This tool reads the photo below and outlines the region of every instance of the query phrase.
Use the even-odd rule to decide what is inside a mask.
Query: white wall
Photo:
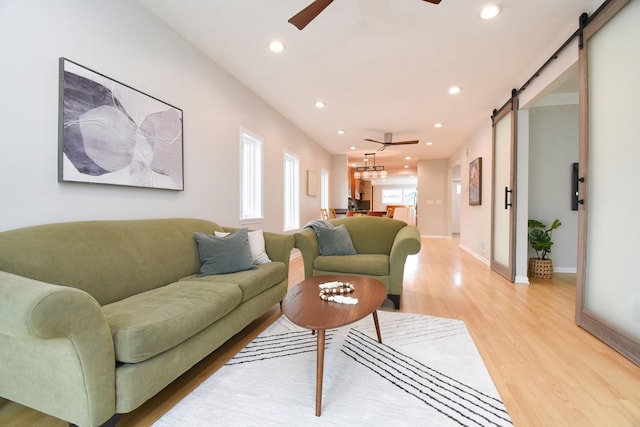
[[[565,225],[554,232],[555,250],[553,254],[555,271],[566,272],[575,271],[577,244],[577,214],[569,206],[570,165],[577,160],[577,106],[541,107],[519,113],[519,124],[528,134],[529,142],[519,136],[518,144],[526,149],[518,151],[518,225],[516,271],[517,281],[526,283],[526,247],[526,221],[527,217],[551,218],[559,217]],[[460,165],[462,188],[460,215],[460,246],[486,264],[490,263],[491,232],[491,208],[492,134],[491,121],[487,120],[480,125],[474,133],[449,159],[449,169]],[[482,156],[482,206],[468,206],[469,162]],[[541,191],[552,191],[543,194],[538,195]]]
[[[538,107],[530,109],[529,178],[529,192],[528,196],[529,208],[529,218],[537,219],[548,225],[557,217],[564,224],[552,233],[554,243],[550,257],[554,263],[554,270],[558,272],[575,272],[577,264],[578,211],[572,211],[570,201],[572,164],[578,161],[579,135],[579,116],[578,105]],[[534,251],[530,250],[529,255],[534,256]]]
[[[136,2],[126,0],[98,1],[74,0],[3,0],[0,6],[0,68],[2,72],[0,114],[3,119],[0,164],[0,181],[2,185],[2,208],[0,212],[0,230],[41,223],[73,220],[166,217],[196,217],[210,219],[225,225],[239,225],[239,146],[239,128],[243,126],[264,138],[264,229],[282,231],[282,188],[283,150],[288,150],[300,156],[301,221],[320,207],[319,197],[306,197],[306,170],[331,170],[331,155],[263,101],[171,30]],[[58,57],[65,57],[182,109],[184,120],[184,158],[185,192],[100,185],[57,182],[58,88]]]
[[[488,265],[490,261],[491,233],[491,209],[492,187],[491,183],[492,159],[492,133],[491,120],[487,117],[478,127],[468,140],[463,143],[460,147],[449,159],[448,166],[450,170],[460,165],[460,177],[462,185],[460,213],[460,247]],[[479,157],[482,157],[482,204],[477,206],[470,206],[468,202],[469,198],[469,163]]]
[[[562,164],[558,170],[537,165],[539,160],[530,160],[530,145],[534,145],[533,152],[539,152],[543,146],[548,147],[545,154],[556,156],[555,151],[548,144],[547,131],[553,141],[557,141],[556,135],[560,134],[577,144],[577,123],[575,117],[563,117],[568,120],[563,123],[551,112],[551,120],[546,124],[543,115],[532,118],[531,112],[534,107],[577,104],[577,87],[574,92],[566,92],[571,80],[577,86],[577,77],[578,42],[577,37],[563,49],[557,56],[519,96],[520,108],[518,118],[518,161],[517,181],[518,193],[516,251],[516,283],[529,283],[527,275],[527,262],[532,250],[528,246],[528,235],[527,220],[540,214],[540,219],[558,209],[554,207],[543,207],[549,204],[530,197],[531,186],[535,189],[546,176],[552,176],[557,179],[561,186],[568,185],[569,180],[566,176],[566,167]],[[564,215],[568,220],[559,236],[554,235],[554,240],[561,239],[561,245],[556,248],[564,247],[562,259],[554,261],[554,270],[560,272],[575,272],[577,244],[577,215]],[[537,207],[530,211],[530,203],[536,203]],[[562,159],[567,159],[566,154],[559,154]],[[559,163],[554,159],[549,165]],[[557,126],[563,127],[561,131]]]
[[[333,179],[331,181],[330,187],[331,191],[330,206],[339,209],[348,209],[348,194],[350,182],[349,178],[348,155],[332,155],[332,167],[331,171]]]
[[[488,119],[479,124],[476,130],[449,159],[449,169],[460,166],[462,187],[461,208],[460,246],[467,251],[488,265],[490,261],[491,234],[492,162],[492,134],[491,121]],[[516,252],[516,282],[529,283],[526,274],[527,252],[528,250],[526,220],[529,213],[529,175],[537,173],[529,170],[529,110],[520,110],[518,118],[519,122],[518,145],[517,197]],[[574,71],[577,58],[577,41],[573,40],[558,56],[520,95],[520,108],[530,108],[548,96],[551,91],[562,85]],[[468,206],[468,184],[469,162],[478,157],[483,157],[482,206]],[[571,271],[572,267],[561,258],[558,271]],[[572,236],[553,236],[562,240],[567,239],[567,248]],[[508,99],[510,94],[505,94],[505,103]],[[572,255],[567,253],[566,259],[571,259]],[[567,228],[573,229],[573,225],[569,224]],[[573,250],[577,247],[573,241]],[[557,49],[554,45],[549,49]]]
[[[447,160],[418,160],[418,195],[417,218],[417,225],[422,236],[441,237],[450,237],[449,224],[450,201],[449,196],[450,181]]]

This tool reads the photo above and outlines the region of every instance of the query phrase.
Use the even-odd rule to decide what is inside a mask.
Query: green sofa
[[[400,297],[402,293],[405,261],[408,255],[417,254],[420,250],[421,245],[419,231],[415,226],[408,225],[402,221],[392,219],[370,216],[355,216],[329,220],[334,226],[344,225],[348,231],[357,255],[336,255],[324,256],[320,255],[317,235],[312,228],[306,228],[299,232],[294,234],[295,246],[301,251],[304,262],[305,278],[321,275],[336,274],[349,274],[367,276],[380,280],[386,287],[389,299],[393,302],[395,309],[400,309]]]
[[[295,242],[292,235],[264,232],[266,253],[272,261],[246,271],[200,277],[199,251],[194,236],[194,232],[234,231],[209,221],[194,219],[151,219],[147,220],[73,222],[29,227],[0,233],[0,396],[80,426],[115,424],[119,414],[134,410],[230,338],[282,300],[287,290],[290,253]]]

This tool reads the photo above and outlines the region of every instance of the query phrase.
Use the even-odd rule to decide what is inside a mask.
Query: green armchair
[[[405,262],[408,255],[417,254],[421,246],[419,232],[417,227],[409,225],[402,221],[385,218],[369,216],[356,216],[336,219],[328,221],[336,226],[343,224],[350,234],[357,255],[342,255],[324,256],[320,255],[317,236],[312,228],[306,228],[299,232],[294,234],[295,246],[302,252],[305,274],[305,278],[322,275],[337,274],[349,274],[372,277],[380,281],[385,285],[389,299],[393,302],[395,309],[400,309],[400,298],[403,288],[403,278]]]

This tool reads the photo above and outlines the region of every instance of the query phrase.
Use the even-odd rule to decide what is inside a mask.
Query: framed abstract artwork
[[[480,157],[470,162],[469,167],[469,205],[481,205],[482,201],[482,158]]]
[[[183,114],[182,110],[65,58],[59,58],[60,73],[58,181],[92,183],[175,190],[183,190]]]

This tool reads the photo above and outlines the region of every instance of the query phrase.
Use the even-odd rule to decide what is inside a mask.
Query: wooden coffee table
[[[297,325],[317,332],[317,362],[316,385],[316,417],[321,415],[322,390],[325,338],[325,330],[349,325],[372,313],[378,340],[382,342],[376,309],[382,305],[386,298],[386,290],[383,284],[378,280],[366,277],[345,275],[323,275],[306,279],[289,290],[282,302],[282,310],[286,317]],[[356,291],[346,295],[359,299],[355,305],[324,301],[319,298],[319,284],[333,281],[353,283]]]

